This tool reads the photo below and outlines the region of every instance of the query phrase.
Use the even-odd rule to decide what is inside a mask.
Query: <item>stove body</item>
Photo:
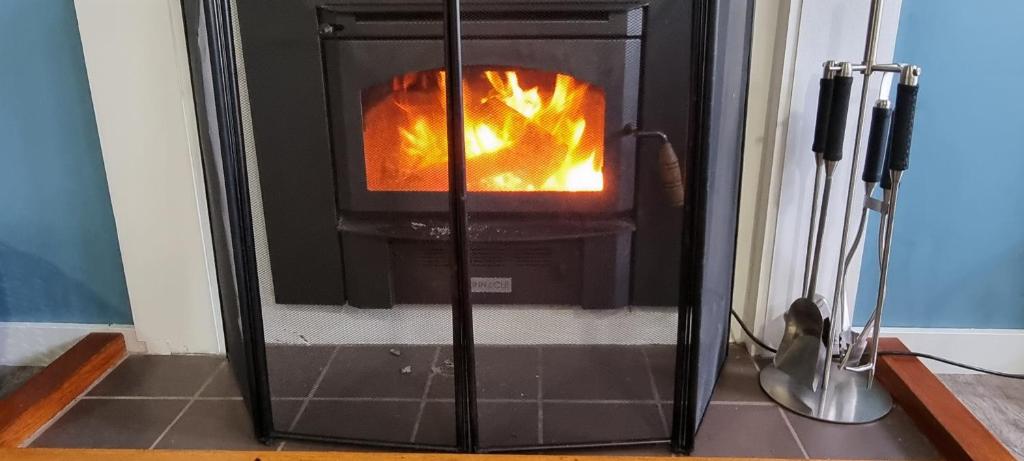
[[[628,123],[665,132],[685,157],[693,136],[688,130],[698,107],[689,97],[691,89],[689,8],[686,4],[618,2],[475,2],[464,5],[463,59],[467,80],[481,81],[496,73],[506,86],[509,72],[517,74],[519,90],[539,89],[542,103],[551,98],[561,78],[598,95],[582,117],[588,122],[582,144],[597,149],[601,185],[545,185],[543,166],[526,169],[527,182],[496,165],[468,163],[473,301],[478,303],[579,305],[585,308],[616,308],[628,305],[677,305],[682,227],[679,209],[666,205],[657,174],[657,143],[631,137],[622,130]],[[381,172],[381,164],[400,156],[402,134],[416,133],[411,118],[391,120],[379,106],[412,100],[421,106],[438,94],[435,81],[443,65],[441,16],[436,6],[428,3],[328,4],[293,2],[288,6],[239,6],[242,46],[253,49],[278,48],[280,53],[246,53],[246,67],[270,246],[277,302],[287,304],[348,304],[366,308],[387,308],[399,303],[427,304],[447,301],[448,266],[434,241],[447,235],[446,175],[436,174],[446,162],[412,180],[399,172]],[[548,169],[564,168],[562,153],[522,147],[505,151],[504,162],[545,164]],[[435,138],[444,131],[428,113],[426,121]],[[483,90],[476,85],[474,95],[495,98],[494,84]],[[391,138],[372,132],[369,125],[391,128]],[[520,185],[493,184],[493,178],[511,178]],[[572,162],[585,162],[587,152],[577,152]],[[394,96],[411,82],[421,87]],[[493,131],[502,130],[502,121],[495,121]],[[674,32],[660,23],[678,26]]]

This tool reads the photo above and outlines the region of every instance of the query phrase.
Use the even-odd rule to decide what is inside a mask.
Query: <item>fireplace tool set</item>
[[[891,397],[882,387],[875,384],[880,322],[884,304],[897,198],[902,174],[907,170],[917,96],[920,67],[907,64],[878,64],[875,59],[882,0],[872,1],[863,63],[826,61],[821,78],[812,150],[815,155],[816,167],[802,294],[785,313],[785,331],[773,363],[761,371],[760,385],[773,400],[795,412],[814,419],[847,424],[871,422],[884,417],[892,407]],[[819,266],[834,173],[843,156],[843,145],[854,74],[863,74],[863,80],[852,160],[857,166],[868,99],[870,78],[876,72],[883,74],[882,95],[888,94],[888,76],[899,75],[895,101],[892,105],[884,96],[875,103],[872,110],[861,179],[864,184],[864,198],[855,239],[847,250],[851,208],[847,205],[842,233],[838,273],[831,305],[817,290]],[[862,241],[870,211],[878,212],[882,218],[879,227],[879,286],[874,310],[859,335],[844,329],[852,308],[846,302],[844,282],[852,259]],[[851,174],[846,204],[852,204],[857,187],[856,175]],[[875,199],[872,195],[879,182],[883,191],[882,200]]]

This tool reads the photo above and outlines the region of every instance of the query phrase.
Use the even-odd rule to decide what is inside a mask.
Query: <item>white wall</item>
[[[152,353],[223,353],[224,347],[200,153],[180,5],[177,0],[75,0],[75,4],[104,161],[137,336]]]
[[[788,112],[787,95],[782,94],[785,67],[795,46],[788,46],[790,30],[791,1],[785,0],[776,2],[756,2],[753,22],[747,112],[736,255],[736,263],[733,293],[733,308],[748,325],[758,325],[766,304],[776,217],[778,208],[778,193],[782,169],[781,154],[783,150],[776,148],[778,125]],[[741,340],[742,336],[738,325],[732,324],[733,339]]]

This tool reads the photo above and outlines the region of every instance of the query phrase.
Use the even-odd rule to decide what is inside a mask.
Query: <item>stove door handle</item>
[[[634,123],[629,123],[623,129],[624,134],[640,138],[655,138],[661,141],[658,157],[658,169],[664,195],[670,206],[675,207],[681,207],[685,202],[685,191],[684,180],[685,176],[673,147],[666,134],[659,131],[642,131]]]
[[[671,143],[667,139],[663,142],[659,152],[659,174],[661,178],[663,190],[669,205],[673,207],[681,207],[685,202],[685,189],[683,179],[683,173],[677,156]]]

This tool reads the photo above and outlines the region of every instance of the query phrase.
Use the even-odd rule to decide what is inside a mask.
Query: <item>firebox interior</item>
[[[490,66],[473,66],[465,69],[463,88],[467,187],[470,192],[574,192],[603,190],[605,94],[602,89],[563,73],[531,69]],[[367,189],[371,191],[440,192],[447,190],[448,146],[445,125],[445,91],[443,70],[410,72],[393,78],[390,82],[369,87],[362,92],[364,157]]]

